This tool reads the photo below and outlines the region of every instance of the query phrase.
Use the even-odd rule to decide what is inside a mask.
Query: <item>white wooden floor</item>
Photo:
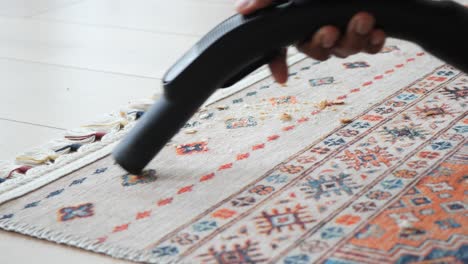
[[[104,113],[112,112],[133,99],[149,97],[160,88],[160,82],[165,70],[206,32],[215,25],[234,13],[232,0],[0,0],[0,160],[11,159],[18,153],[57,137],[63,130],[77,127]],[[0,231],[0,263],[49,263],[113,263],[118,261],[91,253]]]

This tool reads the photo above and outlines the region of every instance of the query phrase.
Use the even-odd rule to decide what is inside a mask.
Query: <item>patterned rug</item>
[[[202,108],[156,158],[142,175],[129,175],[116,165],[110,156],[103,154],[76,163],[58,173],[57,161],[63,147],[40,159],[33,155],[24,156],[3,176],[0,191],[4,198],[0,208],[0,228],[133,261],[160,263],[283,263],[287,264],[320,263],[468,263],[468,147],[466,139],[468,132],[467,104],[468,76],[427,54],[412,44],[392,39],[382,52],[376,56],[359,55],[343,60],[334,59],[321,63],[305,58],[291,66],[289,84],[281,86],[268,77]],[[74,155],[86,142],[89,149],[101,149],[110,143],[102,143],[102,134],[123,133],[144,111],[142,107],[122,114],[125,122],[112,123],[115,131],[94,129],[94,134],[66,138],[66,155]],[[32,181],[42,180],[40,184],[18,191]],[[49,164],[38,166],[38,160]]]

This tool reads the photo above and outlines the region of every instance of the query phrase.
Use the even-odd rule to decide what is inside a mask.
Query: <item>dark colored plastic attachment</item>
[[[139,173],[178,131],[216,89],[231,85],[268,61],[272,55],[282,48],[307,38],[324,25],[336,25],[344,29],[350,18],[359,11],[367,11],[375,16],[379,26],[390,36],[416,42],[429,52],[464,71],[468,70],[467,41],[468,29],[468,9],[461,5],[451,1],[411,0],[296,0],[292,2],[281,3],[247,16],[236,15],[221,23],[205,36],[176,63],[166,74],[163,81],[165,90],[164,96],[152,106],[115,150],[113,154],[118,164],[131,173]]]

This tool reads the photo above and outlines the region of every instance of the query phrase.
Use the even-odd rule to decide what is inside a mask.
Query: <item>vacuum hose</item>
[[[377,20],[377,27],[383,29],[389,36],[415,42],[433,55],[466,72],[468,68],[467,52],[468,46],[468,9],[452,1],[414,0],[298,0],[294,1],[283,1],[248,16],[234,15],[215,27],[197,43],[178,61],[168,71],[163,78],[164,96],[153,105],[113,152],[113,156],[121,167],[134,174],[138,174],[179,130],[215,90],[233,84],[270,60],[272,55],[282,48],[306,39],[324,25],[335,25],[344,29],[352,16],[358,12],[365,11],[374,15]]]

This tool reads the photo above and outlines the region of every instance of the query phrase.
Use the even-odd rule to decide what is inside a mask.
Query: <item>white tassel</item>
[[[35,149],[37,150],[32,150],[21,155],[16,157],[16,163],[20,165],[27,165],[32,166],[43,165],[53,163],[56,158],[60,156],[52,150],[46,149]]]

